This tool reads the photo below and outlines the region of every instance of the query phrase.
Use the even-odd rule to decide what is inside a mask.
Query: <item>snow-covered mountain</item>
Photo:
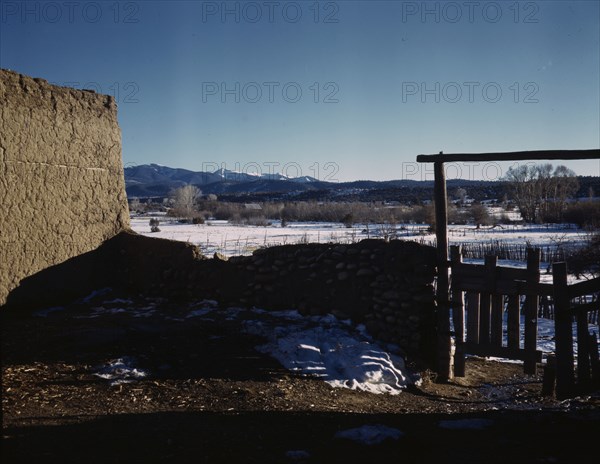
[[[297,178],[289,177],[281,173],[265,173],[243,172],[221,168],[212,173],[213,174],[225,180],[229,180],[239,182],[250,182],[258,180],[266,180],[289,181],[301,183],[310,182],[317,182],[318,180],[309,176],[295,177]]]
[[[207,192],[248,191],[289,191],[298,189],[302,185],[312,184],[316,187],[321,184],[327,184],[309,176],[305,176],[294,178],[286,176],[280,173],[266,173],[240,172],[222,168],[212,172],[193,171],[179,168],[172,168],[156,164],[149,164],[145,165],[125,167],[125,179],[128,196],[158,196],[165,195],[171,190],[189,184],[195,185]]]

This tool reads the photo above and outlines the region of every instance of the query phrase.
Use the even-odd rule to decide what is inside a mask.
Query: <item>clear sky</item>
[[[433,178],[415,160],[416,154],[590,148],[600,148],[600,1],[516,1],[405,2],[401,1],[200,1],[0,1],[0,66],[62,85],[94,89],[117,97],[123,140],[123,157],[126,165],[154,163],[197,170],[231,169],[309,175],[326,180]],[[469,164],[454,168],[449,177],[496,178],[507,167]],[[578,174],[600,176],[600,162],[595,160],[568,163]]]

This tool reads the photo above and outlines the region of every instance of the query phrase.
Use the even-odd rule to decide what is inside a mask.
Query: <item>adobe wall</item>
[[[103,242],[129,226],[128,208],[126,199],[121,154],[121,135],[117,120],[117,107],[112,97],[48,84],[45,80],[32,78],[10,71],[0,69],[0,304],[4,304],[10,291],[18,286],[22,279],[48,267],[97,248]]]

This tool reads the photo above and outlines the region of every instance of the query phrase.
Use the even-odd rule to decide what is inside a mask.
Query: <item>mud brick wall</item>
[[[114,241],[114,255],[120,257],[118,281],[124,283],[129,291],[166,296],[173,301],[179,298],[183,300],[208,298],[215,299],[223,305],[257,307],[269,310],[296,309],[305,314],[316,315],[331,313],[340,318],[350,318],[355,324],[364,323],[372,336],[380,341],[397,344],[409,357],[424,359],[430,357],[434,342],[435,307],[433,283],[435,271],[435,249],[412,242],[370,240],[348,245],[321,244],[289,245],[258,250],[251,256],[234,257],[227,260],[216,258],[208,259],[193,251],[195,247],[179,242],[175,248],[172,242],[128,234],[120,234]]]
[[[112,97],[48,84],[43,80],[0,69],[0,306],[4,303],[10,291],[19,285],[22,279],[39,271],[96,248],[103,242],[129,226],[129,222],[121,156],[121,135],[117,120],[117,107]]]

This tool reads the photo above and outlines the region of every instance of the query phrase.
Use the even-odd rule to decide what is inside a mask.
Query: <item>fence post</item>
[[[520,295],[516,294],[517,295],[509,295],[507,298],[507,345],[510,350],[518,351],[520,347]]]
[[[580,311],[576,314],[577,326],[577,384],[584,389],[588,387],[591,379],[590,370],[590,365],[589,334],[587,316],[587,311]]]
[[[438,268],[436,301],[437,299],[437,330],[438,334],[437,341],[438,346],[437,361],[437,378],[439,382],[446,382],[453,377],[452,367],[453,363],[452,342],[450,331],[450,322],[448,276],[448,252],[447,229],[447,195],[444,169],[442,161],[435,161],[434,166],[434,194]]]
[[[479,337],[479,343],[489,348],[490,342],[490,331],[491,309],[491,304],[492,294],[496,285],[496,275],[497,256],[487,255],[485,258],[485,283],[486,291],[481,293],[480,298],[480,314]]]
[[[553,263],[553,277],[555,317],[556,359],[556,365],[557,369],[556,378],[556,387],[557,397],[562,398],[567,397],[573,391],[574,383],[574,370],[573,341],[572,327],[570,305],[567,282],[567,270],[566,263],[561,262],[559,263]]]
[[[452,312],[455,337],[454,375],[458,377],[465,377],[465,327],[464,323],[465,317],[463,292],[454,286],[454,279],[451,285],[452,293]],[[462,262],[461,245],[454,245],[450,247],[451,264],[454,265]]]
[[[537,370],[537,361],[536,357],[537,347],[537,326],[538,298],[536,290],[532,289],[527,292],[525,303],[525,323],[524,346],[525,351],[524,372],[527,374],[535,375]],[[528,248],[527,253],[527,283],[532,287],[539,283],[540,248]]]

